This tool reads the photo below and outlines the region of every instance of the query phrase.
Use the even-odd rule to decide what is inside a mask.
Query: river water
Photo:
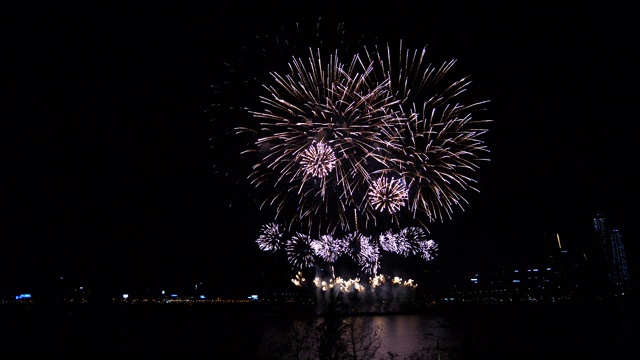
[[[300,317],[288,314],[236,309],[232,311],[221,310],[213,305],[206,307],[160,305],[144,307],[128,306],[36,306],[16,308],[2,305],[0,309],[0,359],[27,358],[139,359],[267,359],[279,358],[272,347],[274,339],[285,339],[292,324],[300,321]],[[367,324],[379,330],[380,347],[377,358],[393,353],[396,359],[438,359],[442,360],[511,359],[635,359],[640,353],[637,349],[640,319],[636,304],[583,303],[577,304],[460,305],[435,307],[418,313],[406,314],[362,315]],[[302,335],[313,338],[313,327],[323,318],[313,318]]]
[[[380,348],[378,352],[379,357],[392,352],[398,359],[607,359],[637,359],[639,354],[637,343],[640,332],[640,313],[634,303],[618,304],[597,303],[563,304],[533,304],[493,305],[468,305],[444,306],[416,314],[366,315],[368,325],[379,329]],[[281,323],[267,326],[261,342],[273,342],[273,334],[277,333],[286,338],[287,327]]]

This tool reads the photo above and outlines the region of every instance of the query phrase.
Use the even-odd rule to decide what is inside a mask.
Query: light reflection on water
[[[266,353],[271,355],[260,360],[285,359],[277,354],[280,349],[291,350],[295,343],[291,341],[291,326],[295,321],[306,319],[298,329],[299,339],[314,341],[315,326],[323,319],[311,316],[296,318],[295,312],[257,312],[254,307],[231,308],[142,304],[133,306],[76,304],[62,307],[55,304],[38,304],[27,307],[6,305],[0,308],[0,359],[18,358],[68,358],[187,359],[191,358],[258,359],[258,354]],[[444,360],[511,359],[526,360],[607,359],[639,359],[638,335],[640,331],[640,308],[636,297],[627,302],[591,302],[562,304],[464,305],[439,306],[425,312],[413,314],[392,314],[361,316],[371,320],[370,326],[380,328],[380,356],[390,352],[397,354],[396,360],[403,360],[414,354],[413,360],[439,359]],[[267,347],[269,338],[283,340],[280,348]]]
[[[401,356],[405,356],[416,353],[430,353],[440,349],[460,349],[461,345],[461,339],[452,329],[449,323],[442,316],[408,315],[393,315],[389,316],[372,316],[372,325],[379,326],[382,343],[379,353],[385,353],[390,352]]]
[[[634,303],[577,302],[565,304],[465,305],[440,308],[436,311],[416,314],[391,314],[362,316],[371,320],[370,326],[380,328],[380,348],[377,355],[395,354],[397,359],[426,359],[457,360],[462,359],[517,359],[521,360],[558,359],[640,359],[640,349],[637,345],[637,335],[640,331],[640,308]],[[286,339],[287,328],[292,320],[279,319],[276,338]],[[307,336],[313,334],[313,329],[322,319],[313,319],[313,323],[306,324]],[[262,338],[263,346],[268,336],[264,336],[275,329],[273,323],[267,323]]]
[[[414,354],[428,355],[443,351],[456,353],[460,351],[462,342],[461,337],[457,335],[445,318],[438,315],[395,314],[391,315],[369,315],[363,316],[369,327],[379,329],[380,348],[377,355],[384,355],[390,353],[397,355],[401,359]],[[306,321],[299,319],[281,319],[265,328],[260,345],[260,352],[263,356],[268,353],[281,352],[282,348],[274,344],[285,342],[291,344],[294,339],[313,339],[316,328],[322,321],[322,317]],[[302,355],[307,352],[301,350]],[[291,328],[295,323],[295,329]]]

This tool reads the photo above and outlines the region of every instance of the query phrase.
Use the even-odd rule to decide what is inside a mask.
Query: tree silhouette
[[[318,336],[318,360],[338,360],[347,359],[347,343],[344,336],[347,330],[347,324],[343,321],[348,309],[342,297],[341,293],[335,292],[330,297],[324,314],[323,321],[317,326]]]

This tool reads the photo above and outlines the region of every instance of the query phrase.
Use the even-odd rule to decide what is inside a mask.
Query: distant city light
[[[29,298],[31,298],[31,294],[26,293],[24,294],[20,294],[15,296],[15,299],[18,300]]]
[[[127,294],[123,294],[122,297],[124,299],[126,299],[130,296]]]

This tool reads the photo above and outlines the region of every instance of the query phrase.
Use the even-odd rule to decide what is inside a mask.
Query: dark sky
[[[0,287],[19,289],[26,283],[64,276],[82,282],[127,287],[190,283],[202,280],[223,287],[234,283],[253,284],[271,260],[254,243],[260,223],[256,208],[227,207],[238,190],[213,174],[209,139],[215,132],[211,124],[210,104],[216,101],[211,88],[228,75],[224,62],[235,62],[242,46],[255,46],[254,35],[265,36],[293,23],[344,22],[346,33],[393,41],[402,39],[417,47],[427,46],[435,62],[457,58],[456,71],[473,79],[469,90],[477,100],[490,100],[485,117],[492,119],[485,141],[492,159],[477,172],[479,193],[467,193],[468,205],[443,224],[435,224],[431,235],[441,246],[438,267],[474,269],[498,259],[517,259],[539,249],[544,232],[557,233],[569,243],[579,244],[595,212],[604,213],[611,225],[622,230],[630,262],[637,262],[638,147],[637,134],[638,75],[637,32],[631,9],[612,3],[533,1],[396,1],[386,5],[361,1],[256,5],[239,2],[154,1],[90,2],[56,2],[56,6],[9,7],[2,18],[10,25],[4,44],[6,100],[4,177],[6,182],[3,248],[0,264]]]

